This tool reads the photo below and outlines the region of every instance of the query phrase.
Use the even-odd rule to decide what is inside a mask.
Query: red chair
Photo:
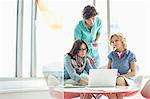
[[[148,80],[141,91],[141,95],[147,99],[150,99],[150,80]]]
[[[137,91],[131,92],[124,94],[125,97],[129,97],[134,95],[140,91],[143,79],[144,78],[140,75],[141,76],[137,76],[135,79],[135,85],[133,87],[137,88],[136,87],[140,89]]]

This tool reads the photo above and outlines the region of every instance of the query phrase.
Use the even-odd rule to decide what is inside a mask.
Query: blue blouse
[[[67,55],[66,54],[64,61],[64,79],[71,79],[78,82],[80,81],[80,74],[76,72],[75,68],[73,68],[73,66],[71,62],[71,56]],[[87,58],[85,65],[84,71],[86,71],[89,75],[89,70],[94,68],[94,69],[97,67],[92,67],[88,59]]]
[[[136,58],[135,54],[130,51],[131,50],[126,50],[124,56],[121,58],[118,57],[117,52],[118,51],[113,51],[108,55],[108,59],[112,61],[112,67],[110,68],[114,69],[118,69],[118,72],[121,74],[127,74],[131,68],[130,69],[130,64],[136,62]]]

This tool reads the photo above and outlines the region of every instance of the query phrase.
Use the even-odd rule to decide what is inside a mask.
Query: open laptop
[[[106,86],[111,87],[116,86],[117,71],[117,69],[90,69],[89,74],[89,78],[88,87],[104,86]]]

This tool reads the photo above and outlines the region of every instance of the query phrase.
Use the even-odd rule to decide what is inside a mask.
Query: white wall
[[[150,10],[149,12],[150,6],[150,0],[109,0],[111,1],[110,4],[111,25],[114,25],[111,30],[112,33],[117,31],[121,32],[126,35],[125,36],[127,40],[127,48],[133,52],[134,52],[136,56],[137,62],[136,64],[138,64],[140,68],[140,74],[147,76],[149,76],[150,74],[149,70],[150,70],[149,62],[150,56],[150,47],[149,43],[150,41],[149,37],[150,31],[149,25],[150,27]]]

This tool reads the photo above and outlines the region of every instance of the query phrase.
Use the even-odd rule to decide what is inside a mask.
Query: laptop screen
[[[90,69],[89,75],[89,79],[88,86],[116,86],[117,71],[117,69]]]

